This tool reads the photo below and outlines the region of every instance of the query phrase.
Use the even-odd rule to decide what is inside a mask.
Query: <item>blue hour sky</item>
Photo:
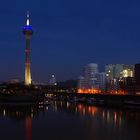
[[[33,80],[37,82],[47,82],[52,73],[56,75],[57,80],[61,80],[74,79],[81,75],[83,67],[88,63],[93,62],[99,64],[100,71],[104,71],[104,65],[111,63],[119,63],[134,64],[140,62],[140,1],[136,0],[131,1],[129,0],[11,0],[2,0],[0,6],[0,65],[1,63],[0,72],[0,81],[6,81],[12,79],[17,79],[24,80],[25,43],[25,39],[22,33],[22,27],[24,26],[26,18],[26,11],[29,10],[31,15],[31,23],[34,29],[34,34],[31,41],[31,59],[32,63],[31,67]]]

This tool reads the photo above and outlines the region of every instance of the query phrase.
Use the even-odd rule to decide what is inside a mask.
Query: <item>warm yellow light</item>
[[[26,64],[25,71],[25,85],[28,85],[26,86],[31,85],[31,80],[32,82],[31,78],[31,74],[30,65]]]
[[[128,94],[127,91],[123,90],[112,90],[108,91],[109,94],[120,95],[124,95]]]
[[[122,76],[125,77],[133,77],[133,71],[129,69],[125,69],[124,71],[123,69]]]

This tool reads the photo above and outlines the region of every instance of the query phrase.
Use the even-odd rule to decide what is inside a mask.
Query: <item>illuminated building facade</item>
[[[96,76],[97,80],[96,83],[99,87],[99,89],[102,89],[100,90],[105,91],[106,87],[106,76],[105,72],[100,72],[102,73],[97,73]]]
[[[132,65],[118,64],[110,64],[105,67],[106,73],[106,75],[107,79],[111,79],[123,77],[134,77],[134,66]]]
[[[30,40],[33,33],[33,30],[31,24],[30,26],[29,12],[27,12],[27,17],[26,24],[23,28],[23,34],[25,35],[26,41],[26,47],[25,52],[26,56],[25,69],[25,85],[29,86],[29,84],[30,86],[32,81],[31,76],[31,69],[30,54]]]
[[[98,65],[94,63],[90,63],[86,65],[84,71],[84,76],[79,77],[78,86],[78,92],[81,93],[101,93],[101,91],[104,91],[105,87],[105,73],[101,72],[103,73],[99,73],[98,69]]]
[[[133,65],[117,64],[110,64],[105,67],[106,75],[106,86],[109,91],[116,91],[120,89],[120,83],[124,83],[128,77],[134,77],[134,67]]]
[[[97,84],[96,86],[96,82],[97,80],[96,75],[98,72],[98,65],[94,63],[90,63],[86,65],[85,68],[85,72],[84,70],[85,76],[84,74],[85,82],[85,87],[88,88],[96,88]]]
[[[82,76],[81,75],[78,79],[78,88],[83,89],[81,88],[86,88],[85,85],[85,78]]]

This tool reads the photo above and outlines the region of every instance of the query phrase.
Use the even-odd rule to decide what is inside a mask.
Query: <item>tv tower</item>
[[[25,53],[26,57],[25,64],[25,85],[29,86],[29,84],[30,86],[32,81],[31,78],[31,70],[30,66],[31,68],[30,55],[30,40],[33,33],[33,30],[31,25],[30,24],[30,18],[29,11],[27,11],[27,17],[26,24],[23,28],[23,34],[25,35],[26,41],[26,46]]]

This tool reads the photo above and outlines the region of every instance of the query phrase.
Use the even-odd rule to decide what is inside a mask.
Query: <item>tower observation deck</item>
[[[23,28],[23,34],[25,35],[26,43],[25,56],[26,54],[25,59],[25,85],[29,86],[29,84],[30,86],[32,81],[31,76],[31,68],[30,55],[30,51],[31,53],[30,48],[30,40],[33,33],[33,30],[31,25],[30,24],[30,19],[29,12],[27,12],[27,15],[26,24]]]

